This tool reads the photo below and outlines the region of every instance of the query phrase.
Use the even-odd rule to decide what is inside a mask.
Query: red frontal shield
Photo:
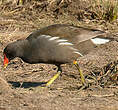
[[[4,63],[4,68],[6,68],[9,62],[9,60],[4,53],[4,60],[3,65]]]

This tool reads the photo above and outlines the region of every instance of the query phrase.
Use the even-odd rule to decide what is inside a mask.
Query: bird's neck
[[[28,41],[26,40],[19,40],[14,43],[18,45],[13,45],[17,47],[15,47],[16,51],[15,49],[16,53],[16,57],[18,57],[22,58],[24,55],[24,53],[25,55],[27,51],[27,54],[30,50],[29,51],[30,47],[28,46],[30,46]]]

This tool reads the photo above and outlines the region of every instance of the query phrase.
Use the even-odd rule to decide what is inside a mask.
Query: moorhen
[[[62,71],[61,66],[59,65],[63,64],[68,63],[74,62],[73,63],[77,68],[80,73],[82,83],[85,84],[85,80],[83,75],[76,60],[80,56],[82,56],[86,54],[95,47],[96,47],[96,44],[103,43],[103,44],[110,41],[109,39],[105,39],[101,38],[101,35],[105,34],[105,32],[100,30],[92,29],[85,28],[81,27],[74,26],[62,24],[55,24],[47,27],[45,27],[35,31],[28,36],[25,40],[18,40],[7,45],[4,50],[3,55],[4,53],[4,66],[5,68],[8,64],[8,62],[16,57],[20,57],[23,61],[31,64],[42,63],[49,64],[53,64],[57,66],[58,67],[57,74],[47,82],[46,86],[47,86],[51,85],[54,80],[59,76]]]

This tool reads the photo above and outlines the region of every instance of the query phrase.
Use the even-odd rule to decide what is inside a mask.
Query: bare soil
[[[45,1],[41,1],[37,3],[31,2],[31,4],[27,4],[23,6],[17,6],[9,3],[1,5],[0,8],[1,11],[0,22],[0,71],[1,69],[0,76],[0,110],[118,110],[118,44],[117,39],[118,29],[117,22],[107,23],[109,22],[91,20],[83,16],[79,17],[80,13],[76,11],[79,8],[78,1],[76,0],[69,2],[69,0],[65,0],[66,2],[62,2],[58,7],[53,4],[49,4]],[[103,45],[97,47],[88,54],[82,57],[78,58],[78,61],[86,79],[86,82],[89,84],[87,88],[81,88],[82,85],[79,74],[75,67],[71,64],[62,65],[63,72],[59,78],[48,88],[41,88],[42,84],[49,80],[56,72],[56,68],[54,65],[42,64],[30,64],[24,63],[21,59],[17,58],[11,61],[6,69],[3,69],[3,57],[2,53],[5,46],[9,43],[17,39],[26,38],[29,34],[35,30],[48,25],[52,24],[56,24],[58,23],[71,24],[73,25],[90,27],[99,28],[112,33],[109,37],[111,38],[115,37],[115,40]]]

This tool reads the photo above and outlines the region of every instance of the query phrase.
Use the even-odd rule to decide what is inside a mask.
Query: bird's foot
[[[86,85],[82,85],[82,86],[78,88],[79,91],[87,89],[89,86],[87,83]]]

